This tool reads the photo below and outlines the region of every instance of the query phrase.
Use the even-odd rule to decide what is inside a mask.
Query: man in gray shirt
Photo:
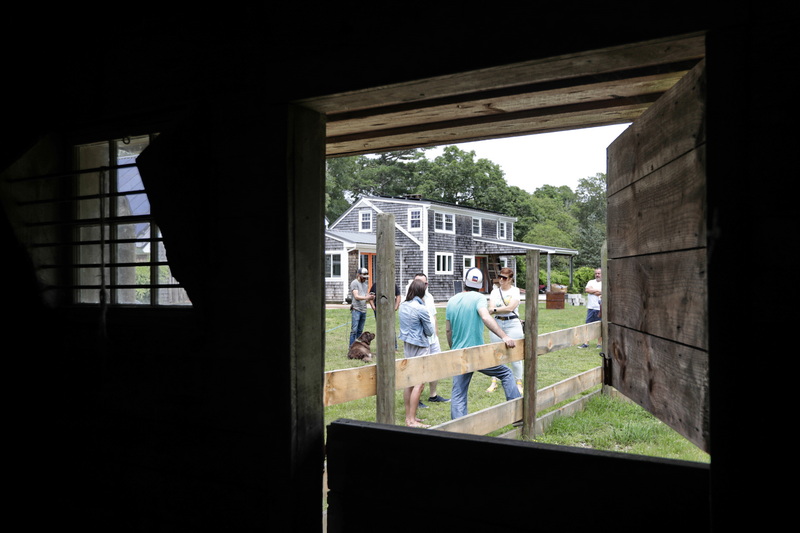
[[[350,283],[350,290],[352,295],[351,316],[352,318],[350,340],[347,348],[363,333],[364,326],[366,318],[366,308],[367,302],[374,299],[374,296],[368,292],[368,270],[362,267],[357,270],[356,278]]]

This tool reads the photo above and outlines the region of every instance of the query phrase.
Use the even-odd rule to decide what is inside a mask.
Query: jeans
[[[358,310],[351,310],[351,326],[350,341],[347,348],[362,334],[364,329],[366,318],[366,312],[356,311]]]
[[[452,419],[460,418],[468,414],[468,391],[473,372],[460,375],[453,376],[452,381],[451,414]],[[506,400],[512,400],[521,396],[516,386],[512,371],[505,365],[500,365],[480,370],[481,373],[497,378],[501,381],[505,394]]]

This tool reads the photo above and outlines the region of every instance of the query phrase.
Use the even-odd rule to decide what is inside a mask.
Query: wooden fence
[[[510,350],[502,342],[462,349],[446,351],[431,355],[395,360],[395,390],[511,362],[524,359],[524,339]],[[323,398],[325,407],[377,395],[377,365],[373,364],[362,367],[325,372]],[[486,434],[519,421],[523,419],[523,398],[518,398],[433,427],[433,429],[473,434]],[[602,383],[602,371],[600,366],[540,390],[530,391],[526,389],[525,394],[536,394],[536,412],[541,412]],[[596,322],[553,332],[538,335],[536,354],[540,355],[571,346],[579,345],[600,336],[600,323]],[[560,413],[574,409],[576,405],[571,404],[536,421],[536,434],[540,434],[553,417]],[[503,436],[516,436],[516,430]]]
[[[425,356],[395,360],[396,390],[415,384],[447,378],[458,374],[524,359],[524,339],[511,350],[502,343],[489,344],[470,348],[447,351]],[[372,364],[368,366],[324,372],[324,405],[328,406],[377,395],[377,364]],[[524,398],[517,398],[432,427],[437,430],[480,435],[484,435],[523,420]],[[549,409],[602,383],[602,368],[599,366],[534,392],[525,389],[526,394],[535,393],[537,413]],[[549,333],[538,335],[537,356],[571,346],[579,345],[599,337],[601,329],[600,323],[596,322]],[[536,419],[533,434],[542,434],[556,417],[568,415],[581,409],[584,403],[598,391],[579,398]],[[518,438],[522,429],[518,427],[501,435],[502,438]],[[324,469],[322,490],[323,502],[327,497],[327,464]],[[323,521],[327,524],[327,512],[323,510]]]

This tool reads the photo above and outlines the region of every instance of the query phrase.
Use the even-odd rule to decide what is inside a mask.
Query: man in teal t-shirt
[[[517,344],[497,324],[488,313],[487,297],[479,292],[483,284],[483,275],[480,269],[473,267],[466,271],[464,277],[464,291],[452,297],[446,307],[446,331],[450,349],[459,349],[482,345],[485,325],[502,340],[511,349]],[[468,414],[467,395],[473,372],[453,377],[451,404],[451,418],[455,419]],[[511,371],[505,364],[480,370],[481,373],[501,379],[507,400],[518,398],[520,394]]]

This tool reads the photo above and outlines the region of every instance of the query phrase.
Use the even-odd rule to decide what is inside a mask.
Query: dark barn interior
[[[224,7],[217,12],[111,5],[95,11],[61,6],[8,19],[18,33],[4,35],[3,143],[0,158],[6,316],[7,407],[11,497],[6,504],[28,529],[75,527],[85,531],[322,531],[321,493],[323,461],[327,453],[331,491],[328,531],[391,531],[427,525],[436,529],[524,531],[547,527],[609,530],[727,531],[732,522],[757,524],[766,531],[779,514],[767,476],[786,452],[753,455],[748,432],[753,429],[752,348],[773,354],[790,337],[746,339],[739,321],[746,318],[748,334],[766,330],[792,298],[770,300],[770,313],[747,310],[754,249],[783,250],[796,187],[790,128],[788,68],[795,65],[788,15],[764,2],[741,2],[716,11],[707,2],[619,3],[553,8],[483,5],[407,5],[349,10],[344,6]],[[479,92],[462,73],[497,73],[507,66],[685,36],[702,36],[707,72],[708,321],[712,460],[710,468],[541,446],[345,422],[335,424],[323,443],[322,378],[322,245],[325,156],[359,152],[343,140],[361,143],[363,151],[382,145],[363,132],[333,138],[329,124],[360,116],[357,102],[386,96],[372,88],[401,87],[394,111],[424,109],[415,80],[453,80],[452,95]],[[171,269],[193,301],[191,308],[79,305],[51,296],[32,248],[33,234],[14,195],[20,178],[69,172],[72,145],[151,133],[161,134],[137,161],[167,249]],[[389,147],[499,136],[504,132],[459,126],[416,137],[411,123]],[[589,109],[575,123],[531,128],[535,131],[592,125],[597,109]],[[435,469],[442,476],[441,495],[425,494],[425,479]],[[427,502],[424,511],[408,514],[405,497]],[[498,503],[501,488],[513,488],[506,504]],[[630,120],[622,113],[597,123]],[[498,486],[484,485],[490,474]]]

